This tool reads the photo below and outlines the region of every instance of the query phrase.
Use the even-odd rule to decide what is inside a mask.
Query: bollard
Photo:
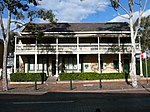
[[[73,90],[72,85],[72,80],[70,80],[70,90]]]
[[[37,89],[37,81],[35,79],[35,87],[34,85],[36,91]]]
[[[102,82],[100,78],[99,83],[99,87],[101,90],[102,86]]]

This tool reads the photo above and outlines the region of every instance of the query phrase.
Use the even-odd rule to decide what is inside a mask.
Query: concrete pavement
[[[149,81],[147,84],[147,80],[145,78],[142,78],[138,79],[138,88],[133,88],[130,83],[131,82],[130,79],[128,84],[124,81],[126,80],[102,80],[100,84],[100,80],[84,81],[72,81],[72,85],[70,82],[71,81],[66,81],[48,82],[43,83],[45,84],[38,83],[36,87],[35,84],[36,83],[22,83],[18,84],[18,83],[9,82],[9,90],[7,91],[2,91],[2,81],[0,81],[0,94],[5,94],[3,93],[10,94],[42,94],[50,92],[95,92],[112,93],[150,93],[150,85]]]

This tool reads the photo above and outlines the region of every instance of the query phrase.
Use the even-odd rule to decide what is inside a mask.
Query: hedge
[[[123,73],[104,73],[100,74],[96,73],[61,73],[60,75],[60,79],[61,81],[66,80],[92,80],[107,79],[125,79],[125,74]]]
[[[13,82],[25,82],[38,81],[42,81],[42,82],[46,80],[46,74],[44,73],[11,73],[10,76],[10,80]]]

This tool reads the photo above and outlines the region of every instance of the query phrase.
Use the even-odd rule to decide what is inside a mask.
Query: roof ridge
[[[98,24],[99,23],[103,23],[101,24],[108,23],[106,24],[111,23],[111,24],[114,23],[112,24],[121,23],[128,23],[126,22],[58,22],[55,24],[64,24],[62,23],[67,24],[83,24],[87,23],[88,24],[89,23],[94,24],[94,23]],[[31,23],[32,24],[52,24],[50,23],[45,22],[39,23],[33,23],[35,22]]]

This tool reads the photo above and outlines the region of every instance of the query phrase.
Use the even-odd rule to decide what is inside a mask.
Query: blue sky
[[[128,21],[123,18],[118,16],[116,12],[113,8],[109,6],[110,4],[110,0],[83,0],[82,2],[79,0],[42,0],[42,1],[38,3],[40,3],[40,7],[39,5],[38,8],[51,9],[55,15],[58,20],[58,22],[106,22],[110,21],[115,22],[119,21],[117,22],[123,21],[121,22]],[[146,16],[150,15],[150,1],[148,0],[147,6],[145,11],[144,16]],[[127,7],[128,1],[129,0],[120,0],[121,4],[125,7]],[[135,8],[135,19],[138,17],[137,12],[137,8]],[[120,14],[123,15],[126,13],[121,10],[119,10]],[[4,24],[5,24],[7,19],[5,15],[4,16]],[[37,22],[43,22],[45,21],[39,20],[34,20]],[[138,2],[140,0],[135,0],[135,2]],[[146,0],[142,0],[144,1]],[[35,8],[34,6],[33,8]],[[5,12],[4,14],[6,14]]]
[[[41,2],[41,6],[40,7],[48,9],[52,9],[54,13],[60,22],[107,22],[112,20],[117,21],[127,21],[125,20],[119,20],[118,16],[116,12],[110,7],[109,6],[110,3],[109,0],[83,0],[82,2],[79,0],[44,0]],[[127,7],[128,1],[129,0],[120,0],[121,4],[125,7]],[[148,1],[147,5],[146,10],[150,9],[150,2]],[[121,15],[123,15],[126,13],[120,10]],[[136,5],[135,5],[135,11],[137,11]],[[150,15],[150,12],[147,12],[149,13],[144,15]],[[136,0],[134,1],[138,3],[139,0]],[[118,18],[118,19],[114,19],[114,18]]]
[[[58,20],[58,22],[121,22],[128,21],[128,20],[121,17],[117,15],[116,11],[109,6],[110,4],[109,0],[83,0],[82,2],[79,0],[42,0],[42,1],[38,3],[42,4],[37,8],[51,9],[55,15]],[[147,6],[145,11],[144,16],[146,16],[150,15],[150,1],[148,1]],[[120,0],[120,1],[123,6],[127,8],[128,0]],[[138,16],[137,8],[136,6],[138,5],[135,5],[135,11],[134,18],[134,22]],[[126,13],[121,10],[119,10],[120,14],[126,16],[127,16]],[[7,19],[5,15],[4,16],[4,24],[6,24]],[[37,19],[39,20],[35,20],[35,22],[46,22],[41,20]],[[138,2],[140,0],[135,0],[135,2]],[[12,29],[14,26],[15,25],[12,25]],[[34,8],[36,7],[31,7]],[[142,0],[144,1],[146,0]],[[4,14],[6,14],[5,12]]]

